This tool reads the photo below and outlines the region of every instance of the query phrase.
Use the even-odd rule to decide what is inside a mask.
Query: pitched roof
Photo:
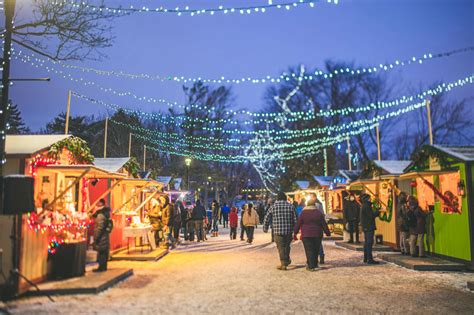
[[[175,178],[173,182],[174,186],[175,191],[176,190],[179,190],[182,182],[182,178]]]
[[[410,165],[411,161],[405,160],[374,160],[373,163],[378,167],[382,169],[391,175],[398,175],[403,173],[406,168]]]
[[[358,179],[361,174],[361,171],[359,170],[338,170],[336,174],[339,175],[340,175],[346,179],[346,180],[353,181],[357,179]]]
[[[313,176],[313,177],[320,186],[330,186],[332,183],[334,179],[334,177],[332,176]]]
[[[105,170],[112,172],[117,172],[130,160],[129,156],[124,158],[95,158],[93,164],[98,167]]]
[[[298,180],[294,182],[298,185],[299,189],[303,189],[301,190],[307,189],[309,188],[310,182],[305,180]]]
[[[156,180],[161,183],[162,183],[166,186],[169,185],[170,182],[172,178],[171,176],[157,176]]]
[[[464,161],[474,161],[474,146],[449,146],[437,145],[433,145],[433,147],[454,157]]]
[[[70,137],[70,135],[6,135],[6,146],[5,150],[7,155],[32,155],[50,147],[54,144],[66,138]]]

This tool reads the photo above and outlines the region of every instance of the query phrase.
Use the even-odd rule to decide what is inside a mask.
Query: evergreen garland
[[[140,170],[140,165],[135,157],[131,157],[128,161],[124,166],[124,167],[128,172],[132,174],[133,177],[138,177],[138,174]]]
[[[63,149],[67,149],[70,151],[75,162],[79,164],[90,164],[94,161],[94,157],[92,154],[87,142],[75,136],[72,136],[55,143],[51,146],[48,153],[48,156],[53,158],[58,159]]]

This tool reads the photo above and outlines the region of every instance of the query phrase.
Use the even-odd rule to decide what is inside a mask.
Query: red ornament
[[[417,187],[417,182],[415,181],[411,181],[410,184],[411,187]]]

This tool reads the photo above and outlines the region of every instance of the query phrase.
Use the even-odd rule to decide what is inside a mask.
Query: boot
[[[321,264],[325,264],[325,256],[323,255],[324,256],[320,256],[319,264],[320,263]]]

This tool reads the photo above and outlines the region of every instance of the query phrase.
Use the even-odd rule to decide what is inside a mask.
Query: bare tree
[[[66,1],[32,0],[29,9],[19,7],[14,28],[12,41],[34,52],[54,60],[73,60],[98,59],[104,55],[99,49],[111,46],[113,38],[109,21],[120,14],[102,10],[92,10],[87,7],[89,0],[76,3]]]

